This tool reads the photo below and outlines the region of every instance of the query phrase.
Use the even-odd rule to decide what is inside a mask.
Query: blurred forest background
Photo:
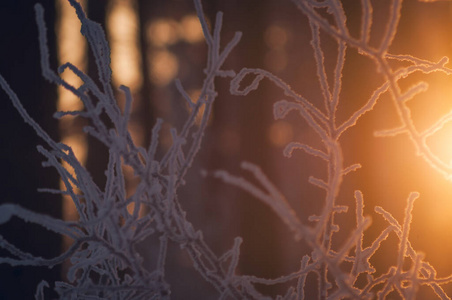
[[[269,82],[263,82],[258,90],[246,97],[230,96],[228,77],[217,80],[219,93],[201,151],[195,161],[179,199],[193,224],[203,230],[207,243],[219,254],[231,246],[236,235],[244,238],[239,265],[240,273],[272,278],[295,271],[303,254],[310,251],[303,242],[295,242],[285,225],[269,208],[247,194],[210,177],[201,176],[201,170],[225,169],[236,174],[242,173],[240,162],[244,160],[259,165],[287,198],[303,222],[323,206],[323,192],[306,181],[311,174],[322,179],[326,173],[325,164],[297,151],[291,159],[283,157],[282,150],[289,141],[303,141],[321,147],[320,142],[297,115],[291,113],[285,120],[273,121],[272,104],[285,96]],[[91,0],[84,3],[89,18],[103,25],[112,47],[113,85],[130,85],[135,98],[130,126],[137,144],[147,146],[156,117],[164,119],[164,133],[161,138],[162,153],[170,141],[169,127],[180,128],[187,115],[188,106],[175,88],[174,79],[179,78],[186,90],[195,95],[202,83],[206,47],[191,0]],[[349,205],[349,212],[336,218],[341,228],[333,242],[340,243],[355,225],[353,190],[360,189],[364,192],[365,213],[372,216],[373,222],[367,233],[370,241],[378,235],[383,221],[373,211],[374,205],[380,205],[402,221],[408,192],[419,191],[422,196],[416,201],[410,240],[414,248],[427,254],[426,258],[443,276],[452,273],[452,196],[452,183],[430,169],[416,154],[407,137],[373,138],[374,130],[391,128],[398,124],[389,96],[385,94],[372,111],[342,137],[346,165],[361,162],[363,168],[346,177],[339,195],[339,204]],[[321,107],[321,98],[310,41],[311,36],[307,20],[291,1],[261,0],[210,0],[202,2],[208,19],[213,22],[216,11],[224,11],[223,40],[229,40],[237,30],[243,32],[242,40],[227,60],[225,68],[238,71],[243,67],[257,67],[269,70],[287,82],[295,90]],[[0,72],[10,84],[32,117],[55,138],[71,143],[99,185],[103,187],[107,153],[102,145],[80,132],[85,120],[57,120],[52,117],[55,110],[78,104],[70,99],[65,102],[63,93],[42,78],[39,63],[39,48],[33,7],[35,0],[9,0],[0,2]],[[37,188],[59,187],[56,171],[41,167],[42,158],[34,149],[42,142],[15,111],[4,92],[0,95],[1,145],[0,149],[1,175],[0,203],[15,202],[39,212],[73,220],[70,204],[59,196],[36,192]],[[448,2],[426,3],[415,1],[405,1],[398,33],[390,51],[395,54],[409,54],[435,61],[452,54],[452,5]],[[68,32],[79,32],[79,23],[63,23],[70,17],[63,14],[63,0],[43,0],[53,68],[69,60],[95,78],[97,73],[92,58],[82,42],[63,46],[63,39],[73,39]],[[344,86],[339,107],[340,123],[364,103],[382,82],[372,61],[359,55],[355,50],[348,50],[343,77]],[[175,246],[167,265],[168,279],[172,287],[174,299],[216,299],[216,293],[193,269],[187,256]],[[61,279],[62,268],[16,268],[0,265],[0,299],[30,299],[42,278],[49,282]],[[42,229],[14,219],[0,228],[0,234],[21,248],[44,257],[56,256],[68,242]],[[452,108],[452,80],[440,74],[424,78],[430,85],[430,91],[413,104],[413,116],[419,126],[426,126],[443,112]],[[371,41],[379,42],[387,18],[390,1],[374,1],[374,22]],[[430,141],[444,159],[452,160],[452,125]],[[385,269],[396,261],[396,238],[390,237],[372,263]],[[343,4],[351,33],[358,36],[361,13],[360,1],[344,0]],[[334,69],[335,52],[326,53],[325,67],[330,73]],[[154,251],[151,240],[143,245],[142,252],[151,255]],[[128,174],[128,187],[132,190],[138,179]],[[262,290],[275,295],[283,290],[261,286]],[[70,58],[72,53],[79,53],[78,63]],[[70,26],[66,34],[62,32],[64,26]]]

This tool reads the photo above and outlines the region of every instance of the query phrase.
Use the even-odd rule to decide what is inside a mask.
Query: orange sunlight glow
[[[437,129],[427,136],[426,140],[426,144],[431,148],[433,153],[442,161],[447,164],[452,165],[452,101],[450,100],[452,97],[452,87],[449,83],[447,77],[440,77],[430,84],[431,88],[422,100],[426,103],[437,102],[436,108],[430,108],[429,112],[425,111],[423,113],[419,113],[420,117],[419,118],[421,122],[426,123],[428,127],[432,127],[434,124],[438,124]]]
[[[86,60],[87,44],[85,39],[80,32],[80,23],[73,9],[67,1],[56,1],[59,17],[56,29],[58,44],[58,58],[59,64],[70,62],[76,66],[82,71],[86,71],[87,67],[87,58]],[[83,106],[82,102],[73,94],[60,86],[59,85],[58,90],[59,98],[57,104],[58,111],[81,110]],[[61,77],[72,85],[77,87],[81,85],[82,83],[81,79],[72,72],[66,69],[61,75]],[[88,6],[83,4],[86,1],[81,1],[84,8]],[[73,119],[69,117],[64,120],[67,120]]]
[[[87,66],[87,45],[86,41],[80,32],[80,23],[73,9],[67,1],[57,1],[56,4],[59,18],[56,27],[58,51],[58,61],[59,65],[70,62],[84,72],[86,72]],[[60,119],[59,122],[61,141],[72,148],[76,157],[83,166],[86,162],[87,152],[87,144],[86,135],[83,133],[81,124],[76,124],[74,116],[67,115]],[[58,90],[57,111],[83,110],[83,105],[79,98],[59,85]],[[75,220],[78,218],[74,203],[69,196],[63,195],[62,216],[64,220]],[[70,84],[77,87],[82,84],[81,79],[68,69],[60,75],[66,81]],[[63,248],[67,249],[72,242],[66,236],[63,240]],[[73,171],[67,163],[63,162],[63,167],[67,169],[74,176]],[[60,179],[60,189],[67,190],[64,184]],[[83,7],[87,8],[87,1],[80,1]]]
[[[190,43],[195,43],[200,42],[204,40],[204,36],[202,30],[202,29],[197,16],[195,15],[188,15],[184,17],[183,18],[180,23],[180,30],[181,38]]]
[[[131,110],[131,115],[128,126],[128,129],[135,144],[142,146],[144,145],[144,131],[143,126],[134,116],[141,105],[142,100],[138,95],[143,83],[143,77],[141,68],[142,62],[140,48],[140,38],[139,19],[137,11],[137,1],[133,0],[111,0],[108,7],[106,19],[106,23],[111,53],[111,57],[112,79],[115,86],[124,85],[130,88],[132,94],[134,99]],[[126,188],[126,198],[134,193],[139,181],[134,175],[132,168],[123,164],[122,169],[125,178]],[[118,102],[124,102],[124,93],[117,93]],[[133,203],[127,207],[131,214],[135,208],[135,204]]]
[[[177,57],[168,50],[158,50],[153,52],[148,56],[150,57],[148,67],[150,71],[152,83],[158,86],[165,86],[169,84],[173,80],[174,80],[178,72],[179,67],[179,63]]]
[[[78,161],[82,162],[86,162],[88,146],[86,136],[82,133],[67,135],[63,137],[61,142],[71,147]],[[64,220],[77,220],[79,217],[76,210],[74,203],[69,195],[63,195],[63,216]],[[63,161],[62,166],[75,178],[75,173],[73,169],[67,162]],[[68,247],[72,242],[66,238],[65,239],[63,247]],[[60,182],[60,190],[67,190],[65,185],[61,179]],[[77,186],[71,185],[74,191],[78,192]]]
[[[146,30],[147,40],[155,46],[160,47],[165,47],[173,44],[177,42],[179,38],[178,32],[179,30],[179,25],[176,21],[169,19],[161,19],[148,23]]]
[[[372,145],[364,146],[370,153],[372,160],[367,162],[370,176],[366,177],[368,188],[367,194],[374,202],[385,203],[385,210],[402,211],[405,204],[397,199],[403,199],[410,191],[418,191],[421,195],[416,201],[413,212],[413,221],[410,234],[410,240],[416,248],[427,254],[427,258],[437,269],[439,275],[450,274],[450,264],[449,260],[452,235],[448,229],[451,225],[452,199],[451,178],[447,179],[444,175],[434,170],[433,164],[416,155],[416,147],[405,132],[392,137],[378,137],[368,141]],[[425,143],[432,155],[446,165],[452,165],[452,89],[450,76],[438,72],[433,74],[418,74],[398,81],[403,92],[421,80],[428,84],[428,89],[406,102],[410,117],[421,138],[425,136]],[[421,6],[417,6],[417,10],[412,9],[410,17],[401,18],[401,28],[405,31],[400,31],[392,52],[402,55],[411,51],[422,57],[432,60],[439,60],[443,54],[450,56],[452,52],[451,35],[449,30],[452,14],[451,7],[442,7],[449,10],[449,19],[434,19],[432,15],[425,14]],[[398,127],[402,125],[387,94],[374,108],[374,123],[370,126],[374,131]],[[394,61],[394,71],[399,67]],[[439,245],[431,241],[441,241]],[[390,202],[385,199],[395,199]],[[419,299],[431,299],[425,297]]]
[[[288,122],[280,120],[273,122],[270,127],[268,133],[268,137],[271,143],[277,147],[281,147],[286,146],[289,142],[293,140],[294,135],[292,125]]]
[[[140,67],[142,65],[139,47],[139,24],[136,9],[136,1],[116,0],[112,0],[109,5],[109,9],[107,15],[107,28],[111,50],[111,64],[113,81],[116,86],[123,85],[128,86],[133,92],[141,88],[142,82],[142,77]]]
[[[151,77],[151,83],[157,86],[162,87],[168,85],[176,76],[179,70],[179,61],[176,55],[169,50],[168,47],[182,41],[190,43],[197,43],[203,41],[203,32],[196,15],[185,15],[179,22],[173,19],[165,18],[150,21],[146,26],[146,36],[147,42],[150,46],[147,52],[148,61],[147,66],[150,71]]]
[[[201,90],[200,89],[196,89],[194,90],[190,90],[189,89],[188,94],[191,100],[192,98],[193,103],[197,103],[201,94]],[[197,125],[200,125],[205,109],[205,105],[202,105],[199,109],[199,110],[196,116],[195,121]],[[186,106],[189,112],[191,112],[192,111],[187,102]],[[211,119],[213,116],[214,115],[211,115]],[[211,120],[210,118],[209,122]]]

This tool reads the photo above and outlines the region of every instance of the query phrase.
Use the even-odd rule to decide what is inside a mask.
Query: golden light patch
[[[107,26],[111,51],[111,59],[112,77],[113,81],[116,86],[123,85],[127,86],[133,91],[138,90],[142,85],[142,73],[140,67],[142,65],[139,47],[139,23],[134,1],[115,0],[110,3],[109,12],[107,15]]]
[[[271,143],[276,146],[279,147],[285,146],[288,143],[293,140],[293,129],[291,124],[285,121],[275,121],[270,127],[268,133],[268,137]]]
[[[170,52],[166,50],[161,50],[153,53],[150,57],[149,67],[151,75],[151,81],[156,85],[160,86],[164,86],[171,82],[175,77],[178,71],[179,65],[178,59],[175,55]]]
[[[202,28],[196,15],[187,15],[180,21],[181,36],[184,40],[190,43],[194,43],[199,42],[204,40],[204,36],[203,33]]]
[[[155,46],[160,47],[164,47],[173,44],[177,42],[179,38],[179,24],[173,20],[169,19],[160,19],[149,23],[146,27],[146,34],[148,42]]]

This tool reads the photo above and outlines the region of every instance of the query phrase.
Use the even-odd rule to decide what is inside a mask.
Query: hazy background
[[[301,256],[311,251],[301,242],[296,243],[282,221],[266,206],[242,192],[209,177],[203,179],[200,170],[225,169],[236,174],[243,173],[239,167],[241,161],[246,160],[259,165],[287,198],[304,223],[323,206],[324,192],[306,182],[309,175],[325,179],[326,173],[323,162],[297,151],[291,159],[283,157],[282,150],[289,141],[301,141],[321,148],[322,144],[297,114],[292,113],[284,120],[273,122],[272,107],[276,101],[284,98],[284,94],[265,80],[257,91],[246,97],[229,95],[229,79],[219,78],[217,84],[219,93],[201,151],[187,177],[187,185],[182,189],[179,199],[195,226],[204,230],[207,243],[219,254],[231,247],[235,236],[243,236],[239,267],[240,273],[272,278],[298,270]],[[421,197],[416,201],[410,240],[414,248],[426,253],[426,258],[442,276],[452,273],[452,263],[448,258],[452,248],[452,192],[452,185],[415,156],[413,147],[406,136],[391,138],[373,138],[374,130],[391,128],[399,124],[389,96],[385,94],[378,102],[374,110],[365,116],[341,138],[346,164],[361,163],[363,168],[345,178],[338,200],[338,204],[349,205],[349,212],[336,218],[342,229],[333,241],[339,246],[355,223],[353,191],[359,189],[364,192],[365,214],[372,215],[373,223],[364,242],[370,243],[387,225],[373,210],[374,205],[382,206],[402,222],[407,197],[411,191],[420,191]],[[140,79],[134,91],[136,101],[131,126],[137,142],[147,146],[152,126],[158,116],[165,120],[161,154],[168,145],[168,131],[171,123],[179,129],[187,115],[187,106],[176,90],[172,79],[179,78],[186,89],[194,93],[202,84],[206,47],[204,40],[181,33],[187,25],[184,21],[195,13],[193,3],[187,0],[137,0],[139,62],[125,62],[140,67]],[[203,2],[208,21],[213,22],[216,11],[224,11],[223,45],[231,39],[235,31],[243,31],[242,41],[226,61],[226,67],[238,71],[243,67],[258,67],[272,71],[318,107],[322,107],[321,96],[315,72],[315,64],[309,42],[311,38],[307,20],[290,1],[261,0],[258,5],[252,0],[211,0]],[[32,117],[57,140],[67,133],[52,115],[57,106],[58,93],[55,87],[44,80],[40,74],[37,31],[34,19],[33,0],[0,2],[0,72],[10,84]],[[34,150],[42,143],[29,126],[24,123],[4,93],[0,91],[1,137],[0,158],[2,170],[0,202],[14,202],[36,211],[62,217],[63,206],[58,196],[37,193],[36,189],[42,187],[59,188],[56,171],[41,167],[42,156]],[[448,2],[426,3],[405,1],[398,33],[390,52],[397,54],[411,54],[430,60],[439,60],[443,55],[452,55],[451,6]],[[364,103],[382,82],[372,62],[351,49],[347,52],[338,122],[342,122]],[[173,244],[167,269],[174,299],[215,299],[217,295],[192,268],[189,258]],[[60,268],[14,268],[0,265],[0,299],[30,299],[41,278],[52,282],[60,279]],[[57,255],[62,247],[62,239],[35,226],[14,219],[0,228],[1,235],[21,248],[39,256],[50,257]],[[421,129],[452,108],[450,77],[432,75],[415,78],[427,80],[433,91],[412,101],[413,117]],[[100,186],[104,183],[103,171],[108,158],[103,146],[87,137],[86,165]],[[45,8],[52,67],[57,67],[56,12],[55,1],[40,1]],[[374,21],[371,43],[378,45],[387,18],[389,1],[374,1]],[[392,235],[372,262],[383,273],[396,261],[396,239]],[[88,16],[106,28],[111,1],[93,0],[87,4]],[[452,160],[452,128],[446,129],[431,141],[433,148],[446,160]],[[361,9],[357,1],[343,1],[352,35],[358,36]],[[334,69],[336,43],[322,34],[327,72]],[[96,72],[92,57],[88,56],[86,69],[95,78]],[[274,295],[284,292],[283,287],[261,288]],[[144,255],[153,255],[151,239],[142,249]],[[137,180],[129,177],[128,185],[132,189]],[[82,127],[84,121],[74,121],[75,126]]]

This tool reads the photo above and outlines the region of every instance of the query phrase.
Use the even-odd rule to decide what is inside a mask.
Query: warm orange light
[[[196,89],[194,90],[190,90],[189,89],[188,94],[193,103],[197,103],[201,94],[201,90],[200,89]],[[200,125],[205,109],[205,105],[202,105],[199,110],[196,116],[195,120],[196,124]],[[192,110],[187,103],[187,108],[190,113]]]
[[[80,23],[72,6],[67,1],[57,1],[58,16],[60,16],[56,28],[58,43],[58,60],[60,65],[69,62],[74,65],[82,71],[86,73],[87,65],[87,44],[85,39],[80,32]],[[87,155],[87,144],[85,135],[80,126],[75,126],[73,116],[66,116],[60,119],[61,137],[61,141],[70,147],[81,164],[85,164]],[[57,111],[83,110],[83,105],[79,98],[59,85],[58,92]],[[68,220],[76,220],[78,216],[71,198],[68,196],[63,196],[63,219]],[[83,83],[82,80],[71,71],[67,69],[60,76],[70,84],[77,87]],[[74,176],[74,172],[68,164],[64,162],[61,164]],[[66,239],[64,242],[64,247],[68,247],[71,242]],[[64,183],[60,180],[60,186],[62,190],[66,190]],[[86,1],[81,1],[82,6],[87,7]]]
[[[63,138],[61,142],[71,147],[72,151],[79,162],[85,163],[87,158],[87,151],[88,147],[86,137],[83,133],[77,133],[75,134],[67,135]],[[73,201],[69,195],[63,195],[63,218],[66,220],[70,220],[74,221],[79,218]],[[73,177],[77,179],[76,175],[73,168],[65,161],[63,161],[62,165]],[[60,189],[66,192],[67,188],[61,179],[60,181]],[[77,187],[71,183],[71,187],[77,194],[78,190]]]
[[[419,130],[424,130],[421,132],[427,132],[425,141],[437,158],[446,164],[452,165],[452,87],[450,84],[450,78],[443,76],[438,76],[433,78],[430,84],[430,88],[420,99],[423,103],[420,104],[421,108],[416,113],[418,123],[425,125]],[[431,103],[435,103],[434,107]]]
[[[285,121],[280,120],[273,122],[269,129],[268,136],[269,139],[272,144],[278,147],[281,147],[286,146],[289,142],[293,141],[293,129],[291,124]]]
[[[181,37],[186,41],[190,43],[194,43],[199,42],[204,40],[204,36],[202,30],[202,29],[197,16],[195,15],[187,15],[181,20],[180,25]]]
[[[80,32],[80,23],[71,5],[66,1],[57,1],[57,8],[60,12],[58,14],[59,18],[56,30],[58,42],[58,58],[59,64],[63,64],[69,62],[71,63],[84,72],[87,67],[86,53],[87,51],[87,44],[85,39]],[[83,105],[80,99],[59,85],[58,90],[59,99],[57,103],[57,110],[61,111],[78,110],[82,109]],[[76,87],[80,86],[83,83],[81,79],[72,72],[67,69],[60,76],[70,84]],[[80,3],[86,7],[85,0]],[[70,117],[64,119],[66,122]]]
[[[159,47],[164,47],[173,44],[177,42],[179,38],[178,32],[179,28],[178,24],[174,20],[166,19],[159,19],[148,24],[146,29],[147,39],[152,45]]]
[[[150,56],[149,67],[151,75],[151,79],[154,84],[158,86],[164,86],[168,84],[173,80],[174,80],[177,74],[179,66],[178,60],[176,56],[170,52],[166,50],[160,50],[153,52]]]
[[[141,58],[139,47],[139,32],[138,28],[139,24],[136,9],[136,1],[115,0],[110,2],[109,11],[107,15],[107,26],[111,51],[111,59],[112,77],[113,81],[116,86],[125,85],[129,87],[133,92],[139,89],[142,85]]]
[[[265,42],[267,46],[271,49],[280,49],[284,47],[288,40],[288,34],[286,30],[280,26],[276,25],[271,25],[265,30],[264,37]]]

